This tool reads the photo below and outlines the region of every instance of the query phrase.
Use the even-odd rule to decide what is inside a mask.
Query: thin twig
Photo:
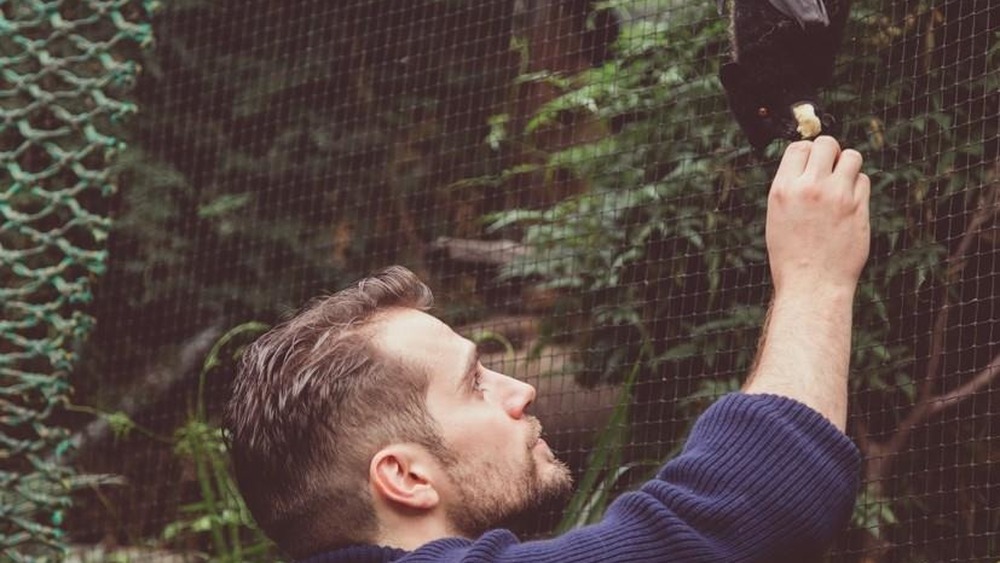
[[[949,407],[969,397],[984,387],[995,379],[1000,373],[1000,354],[997,354],[990,363],[973,378],[961,386],[941,396],[935,397],[930,404],[929,412],[928,416],[940,413]]]

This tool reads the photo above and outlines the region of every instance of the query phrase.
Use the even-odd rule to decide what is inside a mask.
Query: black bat
[[[836,122],[833,116],[825,112],[818,99],[819,90],[829,84],[833,73],[835,56],[838,50],[850,7],[850,0],[718,0],[720,12],[727,3],[730,15],[731,61],[720,68],[720,77],[732,113],[758,153],[776,138],[796,140],[813,138],[821,134],[835,134]]]

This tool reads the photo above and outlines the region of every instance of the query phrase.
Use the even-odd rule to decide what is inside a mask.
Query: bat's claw
[[[827,135],[838,137],[841,131],[840,124],[834,116],[825,112],[821,117],[822,127],[822,134]]]

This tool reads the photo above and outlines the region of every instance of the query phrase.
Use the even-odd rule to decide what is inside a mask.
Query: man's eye
[[[473,390],[477,392],[483,392],[482,383],[482,370],[477,370],[474,376],[473,381]]]

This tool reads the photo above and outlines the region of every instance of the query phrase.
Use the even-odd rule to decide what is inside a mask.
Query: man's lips
[[[544,443],[542,436],[542,426],[538,419],[534,417],[530,417],[528,421],[531,426],[531,438],[528,443],[528,450],[538,447],[539,443]]]
[[[554,453],[549,446],[545,440],[539,437],[535,442],[531,450],[533,452],[540,452],[541,456],[548,461],[553,461],[556,459]]]

